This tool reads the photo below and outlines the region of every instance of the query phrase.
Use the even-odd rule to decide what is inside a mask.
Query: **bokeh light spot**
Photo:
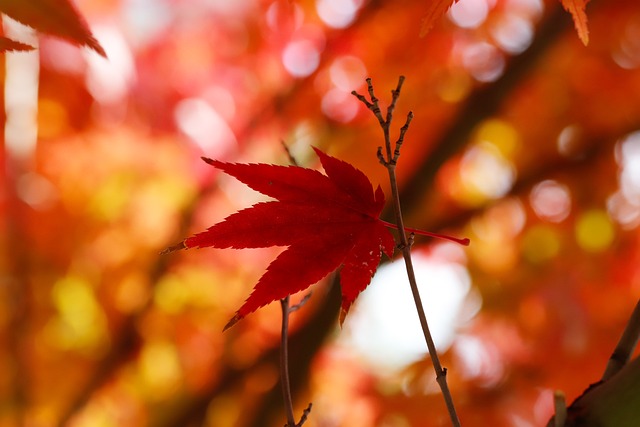
[[[305,77],[313,73],[318,67],[320,59],[320,53],[316,46],[311,41],[305,40],[296,40],[288,44],[283,51],[282,58],[283,64],[286,70],[294,77]]]
[[[502,53],[494,46],[485,42],[481,42],[468,46],[466,46],[462,54],[462,63],[475,79],[481,82],[491,82],[497,80],[503,73],[505,66],[505,61]]]
[[[355,18],[358,11],[362,5],[363,0],[317,0],[316,5],[316,9],[319,16],[326,25],[333,28],[345,28],[351,24]]]
[[[436,87],[437,92],[441,99],[446,102],[453,103],[461,101],[468,93],[472,86],[472,81],[468,74],[460,72],[454,72],[452,71],[443,78]]]
[[[349,93],[334,88],[328,91],[323,97],[321,103],[321,109],[326,116],[341,123],[347,123],[354,119],[358,111],[358,104],[356,99]]]
[[[462,28],[477,28],[485,21],[489,10],[489,7],[486,0],[466,0],[464,1],[454,3],[449,10],[449,17],[456,25]]]
[[[301,6],[297,3],[286,0],[280,0],[278,1],[274,1],[268,8],[265,14],[266,22],[271,31],[280,31],[291,32],[297,30],[302,26],[304,19],[304,12]]]
[[[556,230],[547,225],[537,225],[529,228],[523,237],[522,244],[522,251],[524,258],[533,263],[540,263],[551,259],[558,255],[561,247],[560,239]]]
[[[332,83],[338,88],[349,93],[362,85],[365,80],[367,73],[365,65],[359,58],[349,55],[348,55],[337,58],[330,67],[329,72]]]
[[[498,45],[505,51],[511,54],[517,54],[523,52],[532,42],[534,33],[534,29],[531,22],[515,14],[508,14],[501,18],[491,29],[491,35]]]
[[[52,300],[58,312],[58,317],[48,324],[45,332],[57,347],[68,349],[75,349],[88,352],[104,349],[107,343],[106,320],[99,304],[89,283],[83,278],[76,276],[68,276],[56,281],[52,291]]]
[[[584,212],[578,219],[575,228],[576,239],[579,245],[585,250],[591,252],[600,252],[608,248],[614,239],[615,233],[613,225],[606,212],[602,210],[595,209]]]
[[[189,300],[189,291],[183,282],[175,275],[167,275],[160,280],[155,289],[154,296],[154,301],[159,308],[167,313],[176,313],[182,310],[185,304],[187,304]]]
[[[175,348],[171,343],[162,341],[147,343],[140,354],[139,365],[141,378],[150,399],[155,400],[160,400],[169,396],[176,390],[179,385],[182,375],[179,359]]]
[[[620,184],[620,189],[623,195],[632,203],[637,206],[640,206],[640,132],[635,132],[625,137],[616,147],[616,159],[621,169],[619,178]]]
[[[489,142],[495,146],[504,157],[511,157],[520,145],[520,139],[517,130],[509,123],[503,120],[497,119],[491,119],[483,122],[478,128],[476,132],[475,139],[480,142]]]
[[[553,222],[561,222],[569,215],[571,207],[571,199],[569,191],[567,187],[552,180],[545,180],[534,187],[530,194],[530,203],[536,214],[539,218]]]
[[[503,157],[499,151],[493,144],[481,143],[467,150],[462,159],[460,166],[460,174],[463,193],[459,195],[461,202],[472,206],[481,204],[488,200],[500,198],[506,194],[512,186],[516,175],[512,163]]]

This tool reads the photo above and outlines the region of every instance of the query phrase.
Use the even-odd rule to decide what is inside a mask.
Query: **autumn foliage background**
[[[281,142],[285,140],[301,165],[318,167],[311,145],[353,164],[389,194],[385,171],[374,155],[382,141],[377,122],[349,92],[365,92],[364,79],[370,76],[384,103],[401,74],[407,77],[396,113],[399,127],[409,109],[415,113],[398,169],[407,225],[472,238],[469,248],[417,238],[414,254],[423,263],[426,305],[447,307],[449,313],[430,316],[458,410],[464,426],[540,426],[552,415],[552,390],[564,389],[570,402],[599,376],[640,293],[638,224],[640,217],[640,5],[634,0],[591,1],[587,7],[589,45],[582,44],[570,16],[556,0],[462,0],[422,38],[418,36],[429,2],[342,1],[81,0],[76,3],[109,59],[54,38],[17,28],[16,39],[39,47],[35,52],[5,54],[0,245],[0,426],[276,426],[284,423],[276,369],[281,316],[276,303],[253,314],[223,334],[222,329],[278,250],[188,250],[159,257],[159,251],[264,198],[200,161],[201,155],[225,161],[288,164]],[[405,355],[404,346],[361,328],[375,318],[412,343],[411,322],[394,323],[413,308],[395,307],[389,293],[382,304],[356,302],[341,331],[337,325],[339,292],[333,276],[313,287],[313,298],[292,317],[291,366],[297,413],[313,401],[308,426],[447,426],[448,419],[427,357],[413,354],[390,363],[375,358],[380,345]],[[381,273],[361,298],[386,284],[394,293],[405,287],[403,274]]]

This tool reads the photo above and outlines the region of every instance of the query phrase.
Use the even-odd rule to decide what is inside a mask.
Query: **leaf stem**
[[[287,419],[287,427],[295,427],[296,424],[293,412],[293,407],[290,387],[290,383],[288,365],[288,339],[289,305],[290,297],[288,294],[285,298],[281,299],[282,319],[281,335],[280,358],[280,375],[284,402]]]
[[[404,226],[405,235],[407,232],[420,235],[448,240],[465,246],[469,246],[470,240],[467,238],[458,238],[438,233],[431,232]],[[399,230],[398,225],[380,219],[381,222],[386,226],[394,229]]]
[[[282,318],[280,356],[280,377],[284,403],[287,420],[285,427],[301,427],[306,420],[311,410],[312,405],[311,402],[304,411],[299,423],[296,423],[293,411],[293,407],[290,384],[288,356],[288,336],[289,316],[292,312],[297,310],[307,302],[311,295],[309,292],[297,305],[290,306],[290,296],[288,295],[279,301],[281,302]]]
[[[388,172],[391,188],[396,224],[384,223],[398,230],[400,242],[398,246],[402,251],[403,256],[412,293],[430,356],[435,370],[436,380],[440,386],[453,427],[460,427],[460,423],[446,379],[446,370],[441,366],[435,345],[428,324],[419,293],[410,251],[413,238],[407,238],[406,230],[416,234],[418,230],[408,229],[404,227],[396,175],[396,166],[405,134],[413,117],[413,113],[409,112],[405,123],[401,129],[399,137],[392,150],[390,135],[390,127],[394,111],[404,80],[404,76],[400,76],[396,89],[392,91],[392,100],[387,110],[386,119],[382,115],[378,101],[374,94],[371,78],[366,79],[368,91],[371,101],[354,91],[352,94],[358,98],[375,115],[379,122],[384,134],[386,157],[382,153],[382,147],[379,147],[377,154],[380,161]],[[469,244],[467,239],[457,239],[432,233],[421,232],[419,233],[451,240],[463,244]]]

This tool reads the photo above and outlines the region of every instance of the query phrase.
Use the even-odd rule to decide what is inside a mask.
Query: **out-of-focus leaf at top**
[[[106,58],[106,53],[98,41],[94,38],[85,21],[80,15],[74,5],[67,0],[31,0],[27,1],[17,0],[0,0],[0,11],[12,18],[41,32],[63,38],[75,44],[89,47]],[[11,50],[4,47],[4,42],[0,47],[0,51]],[[27,50],[23,48],[19,50]]]
[[[420,31],[420,37],[425,36],[433,26],[436,20],[442,17],[457,0],[432,0],[428,2],[428,8],[423,18]]]
[[[563,6],[572,16],[576,30],[580,39],[584,45],[588,45],[589,37],[587,22],[587,17],[585,11],[586,5],[589,0],[560,0]],[[450,8],[454,4],[460,0],[428,0],[428,7],[423,17],[420,32],[420,37],[425,36],[431,29],[437,20],[441,18]]]
[[[589,36],[587,24],[587,17],[585,11],[586,5],[589,0],[561,0],[564,8],[572,15],[575,27],[579,37],[583,44],[587,45],[589,41]]]

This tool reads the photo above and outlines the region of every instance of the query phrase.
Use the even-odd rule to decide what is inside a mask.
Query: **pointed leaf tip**
[[[0,54],[9,51],[31,51],[36,49],[32,46],[22,43],[13,40],[5,37],[0,37]]]
[[[224,332],[233,326],[240,320],[243,318],[237,313],[236,313],[223,328],[223,332]]]
[[[179,243],[171,246],[165,249],[160,252],[160,255],[165,255],[178,250],[186,249],[187,247],[184,241],[183,241]]]
[[[344,321],[345,320],[348,313],[348,310],[342,309],[340,310],[339,321],[339,326],[342,328]]]
[[[206,157],[202,156],[201,159],[206,163],[213,166],[215,162],[213,159]]]

